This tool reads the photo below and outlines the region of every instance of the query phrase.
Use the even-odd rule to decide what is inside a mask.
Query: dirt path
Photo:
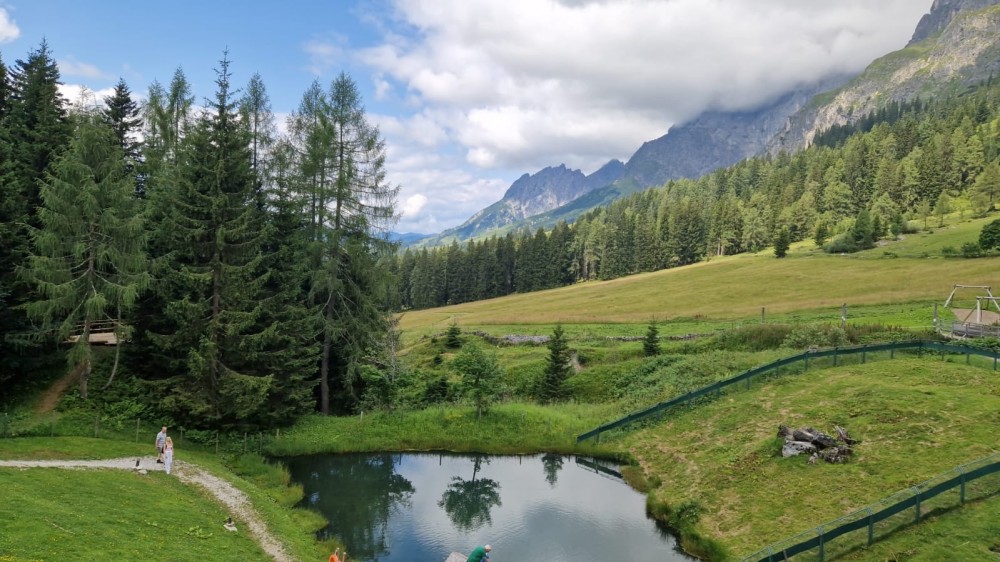
[[[81,370],[78,368],[71,371],[53,383],[42,395],[41,399],[35,409],[37,414],[44,414],[54,410],[62,396],[71,383],[78,379]]]
[[[281,562],[292,561],[281,542],[270,532],[246,495],[227,481],[217,477],[196,465],[181,461],[175,461],[171,475],[188,484],[194,484],[201,487],[210,493],[225,506],[234,519],[242,524],[273,559]],[[27,468],[49,467],[73,469],[86,468],[105,468],[127,470],[136,470],[136,457],[101,460],[0,460],[0,467]],[[163,464],[155,464],[155,457],[149,456],[139,458],[140,468],[150,471],[163,471]]]

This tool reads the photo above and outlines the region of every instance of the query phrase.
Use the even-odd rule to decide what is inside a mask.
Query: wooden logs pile
[[[797,429],[792,429],[780,424],[777,436],[784,439],[784,444],[782,448],[782,457],[788,457],[803,454],[810,454],[808,463],[813,464],[819,459],[832,463],[845,463],[853,453],[852,446],[859,442],[850,436],[846,429],[835,425],[836,438],[810,427],[805,427]]]

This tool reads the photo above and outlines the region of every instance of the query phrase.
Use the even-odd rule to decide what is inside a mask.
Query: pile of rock
[[[782,448],[782,457],[789,457],[804,454],[810,454],[809,463],[813,464],[819,459],[832,463],[844,463],[853,453],[852,446],[859,442],[850,437],[846,429],[835,425],[836,438],[810,427],[791,429],[783,425],[779,425],[778,436],[784,439],[784,444]]]

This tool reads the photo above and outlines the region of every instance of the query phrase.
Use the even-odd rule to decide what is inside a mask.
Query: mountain
[[[921,19],[911,41],[905,48],[877,59],[862,73],[839,88],[822,94],[788,119],[787,127],[768,143],[768,151],[773,154],[783,150],[791,152],[808,146],[816,134],[835,125],[850,124],[892,101],[907,101],[960,93],[970,85],[988,80],[1000,70],[1000,0],[936,0],[930,12]]]
[[[797,151],[810,145],[814,135],[831,127],[852,123],[890,102],[960,93],[969,85],[990,79],[1000,70],[1000,0],[935,0],[929,12],[920,20],[908,45],[873,62],[865,71],[854,77],[833,77],[820,83],[803,85],[763,107],[743,112],[706,112],[688,123],[672,126],[664,136],[644,143],[624,165],[615,160],[588,178],[593,178],[584,189],[583,174],[560,166],[525,175],[512,184],[502,200],[477,213],[463,225],[428,240],[431,245],[525,227],[551,226],[561,220],[571,221],[583,213],[628,194],[663,185],[671,179],[693,178],[759,154]]]
[[[447,230],[436,236],[421,240],[422,245],[435,245],[456,239],[465,240],[490,231],[495,231],[566,204],[597,188],[610,184],[622,176],[625,166],[618,160],[611,160],[592,174],[586,176],[579,170],[570,170],[564,165],[545,168],[534,174],[524,174],[509,187],[501,200],[478,212],[460,226]]]

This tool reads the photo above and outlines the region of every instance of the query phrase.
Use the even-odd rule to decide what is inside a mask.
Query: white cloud
[[[324,75],[341,63],[346,57],[342,38],[336,37],[328,40],[315,39],[308,41],[303,45],[303,49],[307,55],[309,60],[307,67],[308,71],[316,76],[320,76]]]
[[[530,171],[561,162],[590,172],[612,157],[626,158],[643,142],[664,134],[672,123],[685,121],[708,109],[739,110],[758,107],[797,85],[840,73],[860,71],[875,58],[903,46],[930,3],[910,0],[811,2],[796,0],[507,0],[395,0],[396,13],[386,22],[385,41],[358,54],[380,77],[378,82],[399,83],[424,117],[436,121],[447,137],[461,143],[464,160],[475,167]],[[378,96],[388,91],[388,86],[376,86]]]
[[[401,212],[403,217],[409,217],[417,215],[426,204],[428,199],[425,195],[418,193],[407,198],[402,206]]]
[[[71,59],[57,61],[57,65],[61,76],[71,76],[92,79],[106,80],[113,79],[114,77],[102,71],[92,64],[84,63]]]
[[[7,43],[16,40],[20,35],[20,30],[15,21],[13,21],[5,8],[0,7],[0,43]]]
[[[105,88],[94,91],[84,85],[74,84],[59,84],[58,89],[60,94],[68,101],[70,105],[85,108],[100,108],[104,107],[104,98],[114,94],[114,88]]]

